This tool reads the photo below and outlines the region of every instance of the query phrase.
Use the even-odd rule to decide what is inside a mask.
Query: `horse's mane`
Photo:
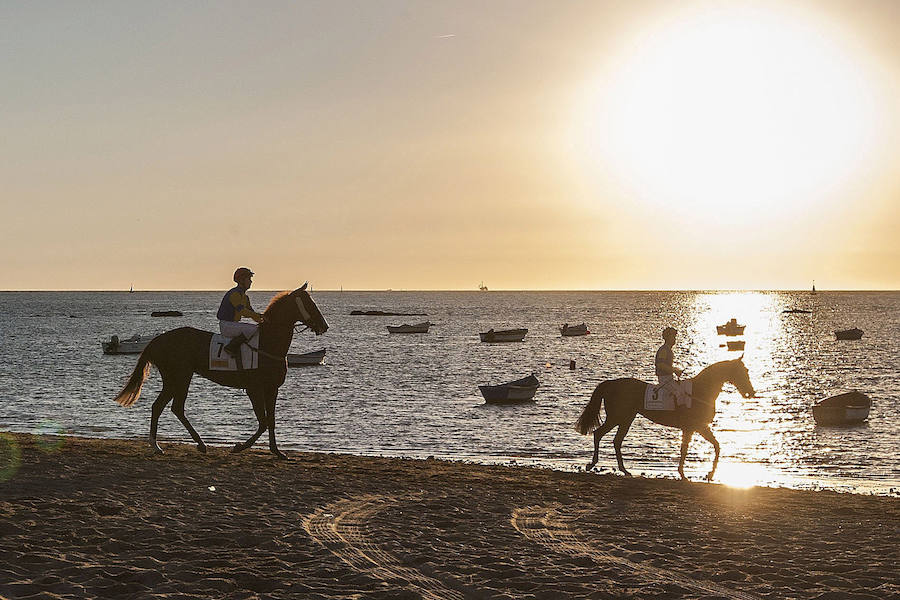
[[[269,312],[274,306],[277,303],[286,297],[292,294],[292,291],[288,290],[287,291],[283,291],[276,294],[270,301],[268,305],[264,311],[263,310],[264,314]]]

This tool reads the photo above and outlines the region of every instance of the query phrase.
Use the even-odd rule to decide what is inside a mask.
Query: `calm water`
[[[759,398],[742,399],[729,384],[720,397],[713,427],[723,450],[717,480],[734,485],[760,484],[886,493],[900,492],[900,392],[897,384],[900,349],[900,293],[543,292],[318,292],[313,295],[332,328],[318,339],[308,332],[294,338],[293,352],[327,348],[327,365],[290,370],[279,396],[277,427],[281,448],[292,449],[540,464],[562,469],[581,468],[588,460],[592,442],[571,429],[597,382],[626,375],[654,381],[653,360],[662,327],[671,324],[679,330],[675,360],[693,374],[712,362],[738,356],[727,351],[714,326],[734,317],[747,325],[745,360]],[[113,334],[158,333],[184,324],[212,330],[221,292],[117,293],[44,292],[40,293],[0,293],[2,338],[0,342],[0,431],[59,432],[98,437],[145,437],[148,431],[151,401],[160,390],[159,374],[152,374],[136,407],[126,410],[112,401],[134,367],[136,356],[102,356],[100,340]],[[256,423],[245,394],[195,378],[187,404],[187,415],[207,442],[233,444],[255,431]],[[681,434],[638,417],[624,444],[626,464],[634,473],[675,476]],[[875,401],[867,424],[850,428],[817,428],[809,407],[821,397],[852,389],[863,391]],[[509,381],[534,371],[542,382],[534,403],[510,407],[485,406],[476,385]],[[389,336],[384,325],[418,322],[426,317],[350,317],[355,308],[427,313],[434,326],[428,335]],[[523,344],[481,345],[477,333],[491,328],[529,327]],[[693,478],[705,474],[712,456],[712,448],[697,435],[691,446],[686,470]],[[180,424],[168,410],[160,422],[160,440],[190,440]],[[586,322],[593,334],[580,338],[561,338],[559,324]],[[857,326],[866,331],[861,341],[835,341],[832,330]],[[615,467],[611,433],[601,444],[600,467]],[[180,309],[184,318],[150,318],[151,310]],[[273,292],[250,292],[256,307],[263,308]],[[790,308],[809,309],[812,314],[784,314]]]

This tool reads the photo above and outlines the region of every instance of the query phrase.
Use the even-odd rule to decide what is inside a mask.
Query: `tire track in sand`
[[[757,596],[725,587],[715,582],[699,580],[668,570],[641,563],[637,563],[610,553],[588,544],[578,538],[560,514],[558,505],[516,508],[513,512],[510,520],[514,528],[528,538],[562,553],[589,557],[598,562],[614,563],[636,571],[658,583],[675,583],[683,587],[736,600],[761,600]]]
[[[361,496],[351,499],[341,500],[322,507],[304,518],[303,526],[314,540],[353,568],[380,580],[395,583],[399,581],[414,590],[427,600],[463,600],[467,597],[459,591],[449,588],[442,582],[424,574],[414,568],[403,566],[397,558],[375,545],[366,534],[368,521],[389,504],[396,502],[395,498],[383,496]]]

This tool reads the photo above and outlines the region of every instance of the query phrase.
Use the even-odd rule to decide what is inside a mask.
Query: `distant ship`
[[[813,281],[811,293],[814,294],[816,293],[816,290],[814,281]]]
[[[482,291],[488,291],[488,287],[486,287],[482,281],[479,287],[479,290]]]
[[[133,283],[130,288],[129,293],[134,293],[133,287]]]

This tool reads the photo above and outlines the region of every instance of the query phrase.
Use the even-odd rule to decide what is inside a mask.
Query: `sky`
[[[900,289],[900,39],[895,33],[900,3],[889,1],[512,1],[137,2],[133,1],[0,3],[0,131],[1,252],[7,290],[227,290],[235,266],[250,266],[257,289],[292,289],[309,279],[314,289],[475,290],[482,281],[491,289],[809,289]]]

